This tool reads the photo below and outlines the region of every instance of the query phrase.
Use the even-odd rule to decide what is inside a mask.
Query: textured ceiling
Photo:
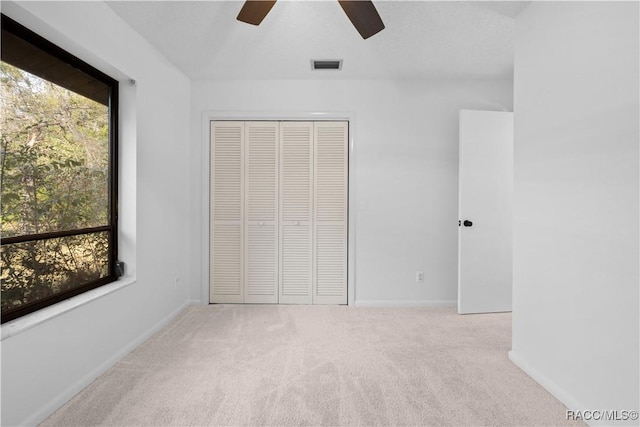
[[[336,1],[280,1],[276,4],[259,27],[237,22],[236,17],[242,5],[242,1],[120,1],[107,3],[118,15],[192,79],[307,79],[328,78],[353,79],[458,77],[477,78],[511,78],[513,67],[514,18],[528,2],[440,1],[374,1],[387,29],[366,40],[360,37]],[[344,59],[342,71],[311,71],[310,59]]]

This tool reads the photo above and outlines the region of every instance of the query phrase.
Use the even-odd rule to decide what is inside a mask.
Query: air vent
[[[340,70],[342,66],[342,60],[311,60],[312,70]]]

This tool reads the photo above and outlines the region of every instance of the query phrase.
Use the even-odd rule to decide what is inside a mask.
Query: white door
[[[315,122],[314,127],[314,157],[315,161],[314,178],[314,268],[313,304],[347,304],[347,207],[348,159],[347,152],[348,126],[347,122]]]
[[[278,163],[278,122],[245,122],[245,197],[246,209],[244,257],[245,270],[244,303],[278,303],[278,178],[279,172]]]
[[[210,303],[242,303],[244,298],[243,293],[243,258],[242,253],[244,234],[244,122],[211,122],[211,165],[210,214],[211,218],[210,255]]]
[[[211,224],[210,303],[347,304],[347,258],[348,122],[268,122],[214,121],[211,125]]]
[[[459,314],[511,311],[512,303],[512,200],[513,178],[513,113],[503,112],[461,110],[459,120],[459,208],[458,305]]]
[[[313,122],[281,122],[280,127],[280,233],[279,237],[280,249],[280,271],[279,304],[312,304],[312,243],[313,195]]]

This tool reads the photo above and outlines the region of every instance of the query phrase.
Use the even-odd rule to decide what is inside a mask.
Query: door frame
[[[210,158],[210,121],[343,121],[347,121],[349,130],[348,141],[348,191],[347,222],[348,226],[347,247],[347,305],[355,305],[356,291],[356,262],[355,258],[356,240],[356,160],[355,139],[356,127],[355,113],[346,111],[308,112],[250,111],[222,111],[211,110],[202,112],[201,119],[201,144],[200,148],[201,166],[201,198],[202,202],[201,211],[200,271],[201,285],[200,301],[201,305],[209,305],[210,271],[210,175],[211,169]]]

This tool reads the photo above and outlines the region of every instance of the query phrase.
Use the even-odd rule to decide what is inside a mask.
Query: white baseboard
[[[355,300],[355,306],[362,307],[456,307],[458,300],[388,300]]]
[[[560,401],[568,410],[576,412],[588,412],[596,410],[602,410],[603,408],[595,408],[584,404],[571,393],[534,367],[517,353],[513,351],[509,351],[508,356],[513,363]],[[603,426],[610,427],[614,425],[619,426],[637,426],[637,420],[606,420],[582,419],[583,422],[590,426]],[[604,408],[614,410],[617,408]]]
[[[537,382],[563,404],[570,410],[576,411],[581,410],[585,410],[586,406],[581,404],[572,394],[535,368],[513,351],[509,351],[508,356],[511,361],[519,368]]]
[[[58,396],[22,422],[17,425],[23,426],[36,426],[52,414],[63,405],[89,385],[97,378],[115,365],[115,364],[165,326],[190,304],[191,301],[187,301],[171,313],[162,319],[149,329],[130,342],[113,355],[100,364],[94,369],[82,378],[62,392]]]

